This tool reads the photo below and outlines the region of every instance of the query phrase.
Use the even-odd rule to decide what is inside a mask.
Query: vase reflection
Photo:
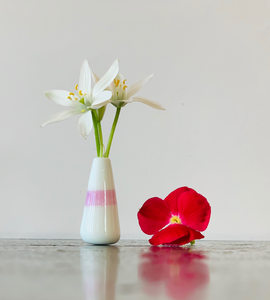
[[[144,293],[151,297],[154,297],[164,293],[164,287],[166,295],[172,299],[190,300],[193,299],[200,300],[205,298],[206,289],[209,282],[209,270],[207,265],[204,261],[206,257],[200,252],[192,250],[188,248],[172,247],[150,247],[148,251],[141,254],[140,259],[141,260],[138,268],[140,281],[142,281]]]
[[[83,279],[83,283],[85,294],[85,299],[88,300],[115,300],[115,287],[117,279],[118,268],[119,264],[119,251],[118,247],[112,246],[96,246],[89,248],[84,248],[80,250],[80,254],[81,268]]]

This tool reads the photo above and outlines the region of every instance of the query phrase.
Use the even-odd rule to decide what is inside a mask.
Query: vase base
[[[120,235],[118,236],[113,237],[109,238],[103,237],[91,237],[83,236],[81,235],[82,240],[87,243],[89,244],[100,245],[108,245],[117,243],[120,239]]]

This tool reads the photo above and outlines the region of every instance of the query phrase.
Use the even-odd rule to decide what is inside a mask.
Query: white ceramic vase
[[[110,158],[94,158],[90,174],[86,199],[81,225],[80,232],[82,240],[88,243],[103,245],[116,243],[120,238],[120,231],[118,211],[115,189]]]

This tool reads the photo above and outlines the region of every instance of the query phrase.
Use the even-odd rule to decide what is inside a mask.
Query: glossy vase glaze
[[[88,243],[95,244],[112,244],[117,242],[120,238],[120,230],[116,195],[110,158],[94,158],[90,174],[86,199],[81,226],[80,232],[82,240]]]

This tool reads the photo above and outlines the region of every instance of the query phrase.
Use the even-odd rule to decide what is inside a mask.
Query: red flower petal
[[[188,226],[196,230],[203,231],[207,228],[210,218],[211,212],[211,208],[206,198],[199,194],[193,190],[185,192],[180,195],[178,201],[178,205],[180,218],[183,224]]]
[[[180,188],[179,188],[170,193],[164,200],[169,206],[170,210],[173,215],[178,215],[179,212],[178,207],[178,202],[179,196],[183,193],[187,191],[193,191],[193,190],[187,187],[182,187]]]
[[[138,217],[139,224],[143,232],[147,234],[151,234],[151,235],[156,233],[165,226],[169,223],[171,215],[169,208],[166,202],[159,198],[155,197],[147,200],[139,211],[137,215]]]
[[[188,227],[187,226],[188,231],[188,235],[187,235],[176,240],[168,244],[174,244],[183,245],[188,243],[192,241],[197,239],[201,239],[205,237],[199,232]]]
[[[172,224],[160,231],[155,234],[154,235],[149,241],[151,245],[158,245],[163,244],[170,243],[178,239],[189,235],[188,227],[184,225],[178,224]]]

